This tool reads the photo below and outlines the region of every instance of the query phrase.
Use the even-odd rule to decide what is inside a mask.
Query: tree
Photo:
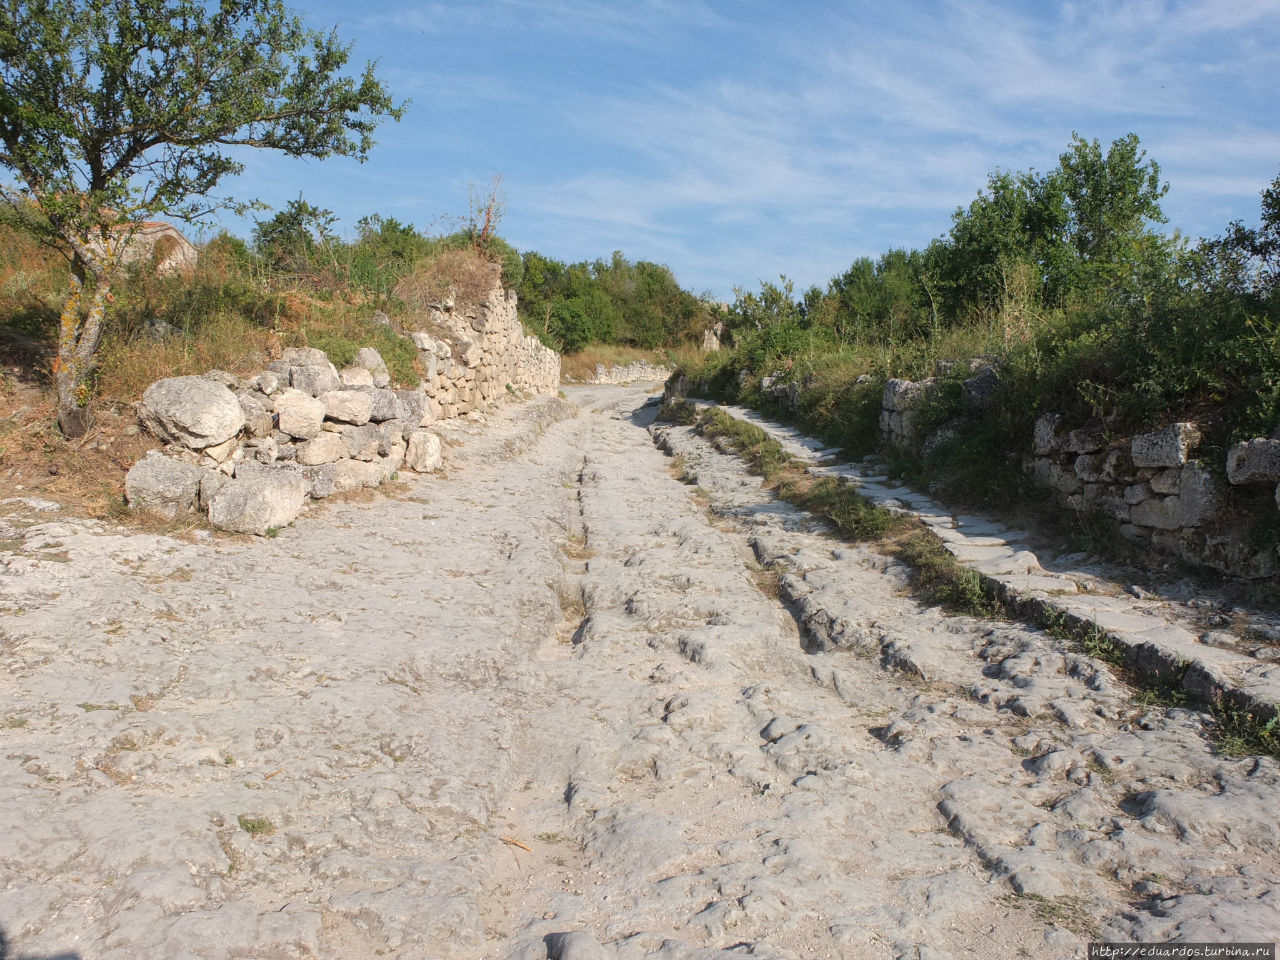
[[[58,392],[58,422],[67,437],[81,436],[90,426],[89,387],[105,311],[121,267],[121,253],[139,223],[158,214],[189,219],[218,208],[241,206],[215,193],[222,180],[244,169],[230,150],[237,147],[273,148],[295,157],[351,156],[363,161],[373,144],[372,133],[383,117],[400,118],[404,105],[395,105],[369,63],[357,77],[343,74],[351,50],[332,33],[311,30],[277,0],[0,0],[0,162],[15,178],[0,189],[29,229],[64,253],[71,263],[70,290],[62,313],[53,372]]]
[[[299,196],[271,218],[257,223],[253,231],[254,245],[258,252],[269,260],[278,268],[301,265],[307,261],[317,247],[333,238],[332,228],[337,218],[329,211],[314,206]]]

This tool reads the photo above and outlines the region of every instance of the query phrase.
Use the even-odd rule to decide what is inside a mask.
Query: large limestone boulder
[[[245,423],[244,413],[235,394],[225,386],[200,377],[186,376],[159,380],[147,388],[138,407],[138,419],[149,431],[163,441],[178,443],[192,450],[200,450],[223,443],[237,435]]]
[[[325,405],[307,393],[293,388],[284,388],[271,398],[276,408],[279,429],[290,436],[302,440],[309,440],[319,435],[322,429],[325,415]]]
[[[302,465],[316,465],[329,463],[348,457],[347,446],[340,434],[332,432],[324,431],[314,438],[300,445],[297,450],[296,461]]]
[[[406,410],[396,393],[390,390],[381,388],[370,388],[365,391],[371,397],[372,405],[370,421],[374,423],[380,423],[394,419],[401,419],[405,417]]]
[[[334,488],[338,492],[345,492],[359,489],[376,487],[384,480],[384,473],[380,463],[345,459],[332,464]]]
[[[271,529],[286,526],[298,516],[307,496],[307,484],[302,478],[282,470],[270,475],[259,475],[235,479],[228,482],[213,496],[208,509],[209,522],[216,527],[227,531],[264,535]]]
[[[404,465],[415,472],[423,473],[438,470],[442,465],[442,451],[440,438],[429,430],[416,430],[409,436]]]
[[[158,451],[152,450],[128,471],[125,481],[126,502],[134,509],[144,509],[170,518],[193,509],[200,494],[201,482],[207,471],[196,466],[165,456]]]
[[[374,406],[373,399],[370,395],[357,389],[335,390],[324,393],[319,398],[324,405],[326,418],[336,422],[355,425],[362,425],[369,422]]]
[[[381,432],[377,426],[371,423],[360,425],[348,425],[343,427],[339,434],[344,442],[347,456],[352,459],[370,461],[379,455]]]

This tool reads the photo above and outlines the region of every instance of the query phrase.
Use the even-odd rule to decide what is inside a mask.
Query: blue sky
[[[1171,186],[1163,205],[1172,227],[1192,236],[1218,235],[1233,218],[1256,222],[1261,191],[1280,171],[1280,0],[1197,0],[845,2],[738,0],[469,0],[409,3],[315,0],[295,5],[313,27],[337,27],[359,63],[372,58],[394,94],[413,100],[402,122],[383,125],[368,162],[303,162],[256,152],[233,192],[279,206],[299,195],[336,213],[349,236],[360,216],[376,212],[440,233],[468,209],[468,189],[502,175],[506,208],[500,232],[515,245],[566,260],[607,258],[611,251],[668,264],[684,286],[730,300],[732,287],[788,275],[800,289],[825,282],[856,258],[900,246],[921,246],[947,230],[952,210],[973,198],[990,171],[1052,168],[1074,132],[1104,142],[1135,131]],[[227,226],[245,236],[251,226],[228,219]]]

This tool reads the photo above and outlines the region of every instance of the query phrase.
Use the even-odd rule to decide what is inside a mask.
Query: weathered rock
[[[1158,494],[1165,495],[1177,495],[1180,491],[1182,470],[1177,468],[1169,468],[1159,472],[1152,476],[1149,482],[1151,490]]]
[[[339,433],[325,431],[298,446],[296,459],[299,464],[306,465],[314,465],[330,463],[347,457],[347,445]]]
[[[200,492],[201,479],[208,473],[200,468],[165,456],[158,451],[152,450],[129,470],[125,479],[126,500],[132,508],[145,510],[165,516],[173,517],[194,507]]]
[[[458,357],[465,366],[472,367],[480,362],[482,354],[482,347],[478,342],[471,340],[463,339],[458,342],[454,355]]]
[[[380,388],[367,388],[366,393],[371,397],[372,407],[369,420],[374,423],[381,423],[389,420],[404,418],[406,414],[404,405],[394,391]]]
[[[230,479],[226,474],[218,471],[205,471],[200,481],[199,498],[199,507],[206,512],[213,498]]]
[[[1280,480],[1280,440],[1256,439],[1235,444],[1228,451],[1226,465],[1229,482],[1234,485],[1254,483],[1275,483]]]
[[[243,389],[244,385],[239,377],[227,371],[216,369],[212,369],[202,375],[203,379],[225,386],[234,392],[238,390]]]
[[[269,437],[274,427],[274,417],[258,396],[248,392],[242,392],[237,396],[245,421],[245,430],[252,438]]]
[[[1060,445],[1058,431],[1063,419],[1060,414],[1052,413],[1046,413],[1037,419],[1034,426],[1033,443],[1033,452],[1038,456],[1046,456],[1056,451]]]
[[[1093,454],[1082,454],[1075,459],[1073,466],[1075,474],[1087,483],[1093,483],[1103,479],[1106,454],[1100,453]]]
[[[271,529],[286,526],[297,517],[306,498],[307,490],[303,480],[283,470],[277,470],[274,474],[234,479],[225,484],[212,499],[208,508],[209,521],[214,526],[228,531],[263,535]]]
[[[287,388],[273,395],[272,399],[277,411],[277,421],[280,431],[295,439],[308,440],[315,437],[321,432],[325,415],[325,405],[309,394],[293,388]]]
[[[223,462],[232,456],[233,452],[237,450],[238,446],[238,442],[235,438],[231,438],[221,443],[206,447],[202,452],[212,463],[218,464]]]
[[[548,934],[544,939],[547,960],[611,960],[611,956],[598,941],[581,931]]]
[[[331,464],[334,488],[336,492],[346,492],[363,488],[370,488],[378,486],[384,478],[384,473],[380,463],[345,459]]]
[[[1180,478],[1180,490],[1177,497],[1179,514],[1185,526],[1194,526],[1206,523],[1222,506],[1222,492],[1219,480],[1201,462],[1193,461],[1183,467]]]
[[[377,425],[379,436],[379,443],[378,456],[390,456],[391,449],[397,444],[405,445],[407,438],[416,428],[407,428],[407,422],[403,420],[389,420]]]
[[[1104,479],[1113,482],[1128,483],[1135,479],[1135,473],[1137,468],[1133,465],[1129,450],[1128,443],[1113,447],[1105,455],[1102,469]]]
[[[1144,502],[1152,499],[1154,495],[1153,489],[1151,485],[1147,483],[1142,483],[1125,486],[1123,495],[1125,502],[1132,505]]]
[[[317,348],[305,347],[289,347],[282,350],[281,359],[286,365],[321,366],[330,362],[328,356],[324,351]]]
[[[1078,453],[1094,453],[1104,450],[1107,444],[1107,440],[1103,424],[1094,422],[1083,426],[1066,434],[1061,444],[1061,449],[1067,452]]]
[[[341,381],[334,366],[326,358],[322,361],[289,366],[290,383],[292,387],[312,396],[317,396],[341,388]]]
[[[396,396],[400,402],[403,410],[402,418],[407,422],[406,430],[416,429],[424,423],[436,419],[438,415],[433,415],[429,408],[428,397],[420,391],[404,390],[395,391]]]
[[[884,409],[900,411],[912,409],[924,395],[926,389],[924,382],[916,382],[900,379],[891,379],[886,382],[882,398],[882,405]]]
[[[373,409],[373,400],[368,394],[359,390],[335,390],[324,393],[319,398],[324,405],[326,418],[336,422],[359,425],[368,423]]]
[[[143,425],[162,441],[179,443],[192,450],[200,450],[235,437],[244,425],[244,416],[236,396],[225,386],[200,377],[188,376],[160,380],[148,387],[138,406],[138,418]]]
[[[355,387],[373,387],[373,377],[370,371],[362,367],[350,366],[338,371],[343,386],[348,388]]]
[[[251,386],[268,396],[272,395],[280,386],[280,379],[278,375],[272,371],[268,370],[253,378],[250,382]]]
[[[335,463],[316,465],[302,465],[299,470],[307,482],[310,495],[318,499],[322,499],[330,496],[337,492],[337,467]]]
[[[988,409],[999,394],[1001,383],[998,371],[993,367],[988,366],[981,369],[973,376],[965,380],[961,386],[961,403],[964,409],[977,413]]]
[[[1209,520],[1221,505],[1221,492],[1218,482],[1208,470],[1198,463],[1193,462],[1183,468],[1179,495],[1149,500],[1136,504],[1131,512],[1133,522],[1163,530],[1171,530],[1201,525]]]
[[[1133,437],[1130,444],[1131,454],[1134,464],[1139,467],[1177,467],[1187,462],[1188,453],[1201,439],[1200,430],[1192,423],[1183,422],[1173,424],[1159,430]]]
[[[278,460],[279,450],[279,443],[271,436],[252,439],[245,444],[246,455],[259,462],[270,463]]]
[[[404,464],[407,468],[420,473],[435,471],[442,466],[442,451],[440,438],[429,430],[416,430],[409,436]]]
[[[379,450],[382,434],[378,427],[370,422],[362,425],[348,425],[343,427],[340,433],[346,449],[346,455],[353,459],[370,461],[379,455]]]
[[[1064,495],[1068,495],[1080,492],[1083,487],[1083,482],[1075,472],[1074,467],[1051,462],[1047,467],[1045,483],[1051,488]]]
[[[372,382],[374,386],[381,388],[387,387],[392,380],[384,360],[376,349],[371,347],[365,347],[358,351],[354,362],[356,366],[362,367],[369,371],[372,377]]]

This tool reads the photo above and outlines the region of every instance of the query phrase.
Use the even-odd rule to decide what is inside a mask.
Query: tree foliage
[[[379,121],[402,113],[369,64],[356,77],[345,74],[350,49],[331,32],[314,31],[276,0],[0,0],[0,163],[14,178],[1,188],[28,228],[65,253],[73,265],[72,287],[63,312],[55,370],[61,424],[67,434],[81,434],[88,425],[87,393],[107,301],[120,267],[120,252],[139,222],[156,215],[193,217],[233,201],[216,193],[221,183],[244,168],[232,150],[241,147],[274,149],[294,157],[366,156]]]
[[[530,250],[522,255],[522,279],[517,286],[521,313],[526,324],[562,352],[575,352],[592,343],[617,343],[649,348],[696,340],[711,323],[711,309],[706,301],[682,289],[668,266],[645,261],[631,262],[618,250],[608,259],[566,264]]]

